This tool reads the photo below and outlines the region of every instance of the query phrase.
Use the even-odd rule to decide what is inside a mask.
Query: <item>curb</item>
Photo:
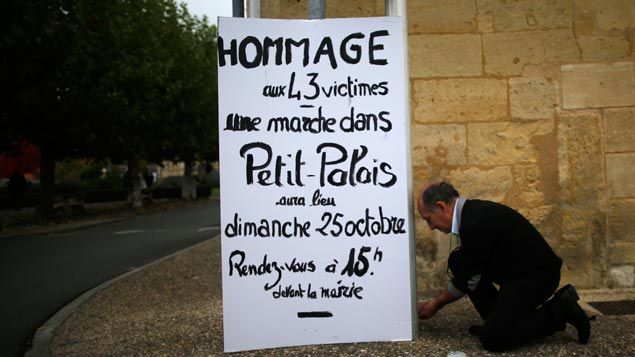
[[[203,244],[220,237],[220,233],[218,235],[200,242],[196,244],[170,254],[159,259],[127,272],[109,280],[85,292],[62,308],[46,321],[46,322],[36,329],[32,345],[28,351],[23,355],[26,357],[30,357],[51,356],[50,344],[54,336],[55,330],[80,306],[98,293],[117,282],[154,265],[175,257],[181,254],[196,248]]]

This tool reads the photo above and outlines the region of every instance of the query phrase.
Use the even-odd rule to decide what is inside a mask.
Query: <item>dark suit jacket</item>
[[[477,200],[466,200],[461,215],[459,234],[461,241],[461,246],[449,257],[449,266],[454,275],[452,282],[454,286],[465,293],[469,292],[467,281],[475,275],[481,274],[481,282],[490,281],[502,285],[516,276],[538,269],[550,267],[559,269],[563,261],[554,252],[538,231],[528,220],[515,210],[502,204],[489,201]]]

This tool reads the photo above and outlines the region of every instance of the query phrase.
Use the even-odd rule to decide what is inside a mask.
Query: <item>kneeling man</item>
[[[437,229],[457,237],[460,246],[449,255],[448,264],[452,277],[446,290],[434,299],[419,303],[419,318],[426,319],[432,317],[442,307],[467,295],[485,323],[470,327],[469,332],[478,336],[485,349],[492,351],[504,351],[527,342],[565,329],[568,322],[577,328],[579,343],[587,344],[590,334],[590,323],[585,313],[577,303],[579,298],[573,285],[567,285],[556,292],[560,279],[561,260],[533,225],[519,213],[511,208],[495,202],[462,198],[451,184],[444,182],[433,182],[422,188],[418,201],[419,213],[431,229]]]

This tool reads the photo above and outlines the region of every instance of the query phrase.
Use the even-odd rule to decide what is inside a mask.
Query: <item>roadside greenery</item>
[[[179,6],[174,0],[120,0],[102,1],[66,0],[41,1],[33,0],[7,0],[3,5],[1,24],[0,72],[2,76],[0,99],[0,119],[6,129],[0,135],[0,151],[7,152],[25,140],[37,146],[41,153],[40,177],[41,191],[40,211],[46,214],[52,209],[55,177],[55,163],[71,158],[127,162],[132,179],[131,203],[141,203],[139,175],[141,161],[180,160],[190,164],[196,160],[213,160],[217,158],[217,112],[216,29],[204,20],[191,16],[183,4]],[[87,171],[81,175],[87,182],[101,177],[100,173]]]

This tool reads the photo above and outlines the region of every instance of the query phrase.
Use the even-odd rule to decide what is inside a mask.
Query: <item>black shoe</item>
[[[584,345],[588,342],[590,335],[590,323],[586,314],[577,302],[579,300],[579,296],[572,285],[568,284],[556,292],[554,296],[560,300],[563,304],[565,313],[565,321],[573,325],[577,329],[578,335],[578,341]]]
[[[483,329],[483,326],[481,325],[474,325],[470,326],[469,330],[468,330],[470,334],[476,336],[480,336]]]

